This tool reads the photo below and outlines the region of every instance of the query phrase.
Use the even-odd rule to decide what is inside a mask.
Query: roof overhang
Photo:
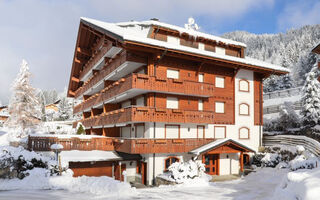
[[[190,151],[189,154],[198,155],[205,153],[207,153],[213,151],[222,147],[224,147],[228,146],[229,148],[228,150],[222,151],[221,152],[221,153],[238,152],[250,152],[255,153],[255,151],[247,146],[241,143],[231,139],[219,139],[214,141],[199,147],[195,149]],[[230,149],[234,149],[234,151],[230,151]]]

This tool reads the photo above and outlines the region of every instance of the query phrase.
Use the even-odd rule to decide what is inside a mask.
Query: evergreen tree
[[[301,114],[303,117],[303,125],[307,127],[308,128],[314,127],[315,125],[319,124],[320,120],[320,88],[318,80],[319,72],[317,65],[316,64],[308,74],[306,74],[306,78],[304,86],[302,90],[302,109]]]
[[[31,73],[29,72],[29,68],[27,62],[23,60],[20,68],[20,72],[13,83],[12,90],[13,94],[9,102],[8,109],[10,116],[5,124],[7,127],[17,129],[15,137],[23,137],[27,135],[28,131],[36,127],[39,123],[38,117],[42,116],[41,115],[39,103],[35,93],[36,91],[30,84],[30,80]]]
[[[59,120],[66,120],[70,118],[72,114],[72,110],[70,106],[70,104],[67,98],[68,97],[63,97],[60,101],[58,107],[59,111],[58,112],[58,116]]]
[[[299,116],[297,115],[294,109],[294,106],[292,102],[284,102],[283,106],[282,104],[281,106],[279,114],[279,120],[278,118],[279,127],[281,127],[282,131],[285,131],[291,128],[298,128],[300,124],[299,122],[300,122]]]

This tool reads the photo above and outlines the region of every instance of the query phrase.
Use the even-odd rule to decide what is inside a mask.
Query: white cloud
[[[71,1],[59,0],[35,0],[21,1],[17,0],[11,1],[0,0],[0,71],[0,101],[7,103],[10,93],[9,88],[19,69],[20,62],[24,58],[29,62],[30,69],[33,74],[33,85],[38,88],[45,89],[56,89],[61,91],[68,83],[77,31],[80,17],[85,16],[107,21],[112,22],[126,21],[131,19],[140,20],[144,20],[156,17],[163,21],[179,25],[183,25],[189,16],[198,17],[206,16],[212,19],[211,24],[203,24],[196,22],[205,30],[207,26],[220,23],[226,23],[230,20],[240,20],[242,16],[252,9],[261,9],[273,6],[274,0],[189,0],[163,0],[159,1],[147,0],[110,0],[106,1],[102,0],[75,0]]]
[[[278,29],[282,31],[293,28],[297,28],[303,26],[303,25],[318,24],[320,23],[320,1],[316,0],[299,0],[297,1],[288,1],[288,3],[285,7],[282,14],[279,15],[278,20]]]

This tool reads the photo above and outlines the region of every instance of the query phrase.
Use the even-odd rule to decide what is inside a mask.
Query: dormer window
[[[217,54],[224,55],[226,54],[226,49],[221,47],[216,46],[215,49],[215,51]]]

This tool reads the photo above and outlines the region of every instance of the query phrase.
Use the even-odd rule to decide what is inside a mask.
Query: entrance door
[[[207,154],[203,156],[203,162],[205,165],[205,171],[207,174],[214,175],[219,175],[219,168],[218,170],[219,162],[219,155],[217,154]]]
[[[114,175],[116,180],[124,181],[123,171],[127,170],[126,169],[126,164],[121,164],[121,168],[118,162],[117,164],[116,162],[116,165],[114,171]],[[121,173],[121,177],[120,175]],[[121,172],[120,170],[121,169]]]

